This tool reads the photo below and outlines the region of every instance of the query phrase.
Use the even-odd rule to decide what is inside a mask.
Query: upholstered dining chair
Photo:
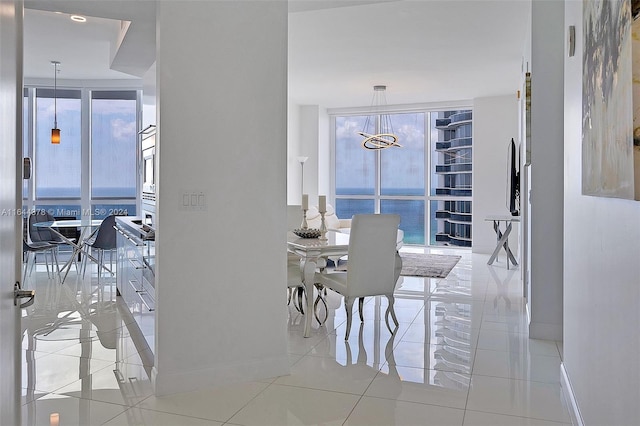
[[[83,241],[83,248],[87,250],[96,249],[98,250],[98,283],[100,279],[104,265],[104,251],[110,251],[110,266],[112,267],[113,263],[112,254],[116,247],[115,215],[109,215],[101,223],[97,231],[88,238]],[[87,256],[83,256],[83,277],[86,270]]]
[[[348,340],[351,328],[353,300],[359,299],[359,309],[361,321],[363,321],[363,298],[369,296],[384,295],[388,300],[388,306],[385,315],[386,325],[393,334],[388,318],[390,314],[397,330],[398,322],[394,309],[394,290],[399,277],[402,263],[401,259],[396,249],[397,232],[400,221],[399,215],[391,214],[359,214],[353,216],[351,227],[348,252],[349,263],[346,272],[326,270],[315,274],[315,280],[318,285],[335,291],[343,296],[347,317],[345,340]]]

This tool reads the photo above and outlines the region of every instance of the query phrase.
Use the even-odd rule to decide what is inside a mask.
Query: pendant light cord
[[[57,72],[58,62],[55,62],[54,65],[54,128],[58,129],[57,128]]]

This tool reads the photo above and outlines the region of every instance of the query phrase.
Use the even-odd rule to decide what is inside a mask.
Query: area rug
[[[452,255],[426,254],[414,253],[406,253],[400,252],[403,264],[401,275],[406,276],[432,277],[435,278],[445,278],[458,262],[462,256]]]

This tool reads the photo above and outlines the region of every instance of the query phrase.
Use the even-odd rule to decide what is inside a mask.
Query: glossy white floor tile
[[[344,424],[349,426],[398,425],[412,426],[425,424],[442,425],[461,425],[463,420],[464,410],[431,405],[408,402],[398,400],[374,398],[365,396],[358,403],[358,404]]]
[[[258,425],[342,425],[349,415],[361,396],[356,395],[287,386],[272,384],[229,420],[228,424],[249,426]]]
[[[250,382],[225,386],[224,388],[207,390],[196,392],[190,392],[160,397],[152,396],[139,403],[136,407],[152,410],[224,422],[230,418],[249,402],[267,388],[270,384],[258,382]]]
[[[466,410],[465,417],[463,425],[466,426],[557,426],[571,424],[569,423],[562,423],[529,418],[524,417],[512,416]]]
[[[536,381],[548,383],[560,383],[560,356],[530,355],[525,355],[518,353],[476,349],[473,368],[473,374],[478,375]]]
[[[519,268],[507,270],[502,262],[487,266],[488,256],[461,250],[438,249],[431,252],[463,256],[447,278],[404,277],[395,294],[395,309],[401,325],[391,333],[384,322],[388,301],[383,297],[365,299],[362,323],[354,306],[351,334],[345,342],[346,314],[341,296],[332,292],[327,293],[327,310],[321,309],[322,324],[314,320],[311,337],[302,337],[304,316],[289,304],[288,349],[291,375],[156,398],[150,378],[154,353],[138,341],[140,334],[120,307],[114,294],[113,280],[103,278],[98,286],[95,268],[83,279],[72,272],[63,286],[48,278],[44,267],[39,265],[25,283],[37,291],[36,303],[23,311],[22,367],[23,425],[50,425],[50,415],[58,413],[60,425],[316,425],[554,425],[570,423],[559,380],[562,343],[529,339]]]
[[[408,367],[395,367],[388,365],[381,370],[365,393],[366,396],[449,407],[454,408],[465,409],[470,382],[470,375],[450,372]]]
[[[530,381],[473,375],[466,408],[470,410],[481,411],[560,422],[570,422],[569,415],[562,396],[560,384],[553,384]]]
[[[109,426],[146,425],[163,426],[221,426],[223,423],[181,415],[177,415],[150,410],[141,409],[136,407],[130,408],[120,415],[103,424]]]

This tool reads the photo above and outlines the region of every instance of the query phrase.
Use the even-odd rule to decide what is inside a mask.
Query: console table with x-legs
[[[487,263],[487,264],[492,265],[497,258],[501,250],[504,249],[507,257],[506,262],[507,270],[509,267],[510,263],[518,267],[518,263],[509,246],[509,236],[513,227],[513,223],[520,223],[520,216],[496,215],[486,216],[485,221],[489,221],[493,222],[493,228],[496,235],[496,246]],[[501,229],[501,224],[504,223],[504,230]]]

